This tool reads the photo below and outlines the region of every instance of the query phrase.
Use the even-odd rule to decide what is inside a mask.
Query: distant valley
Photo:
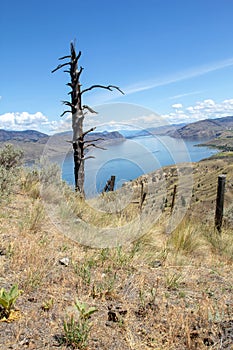
[[[34,130],[18,131],[11,131],[0,129],[0,148],[4,147],[5,144],[10,143],[19,148],[23,150],[24,154],[25,161],[28,162],[37,161],[41,156],[45,155],[50,158],[66,154],[72,151],[72,145],[71,147],[72,139],[72,132],[64,132],[55,134],[51,136]],[[98,140],[94,143],[107,142],[122,142],[125,138],[118,131],[112,132],[93,132],[87,135],[86,140]]]
[[[123,130],[110,132],[106,131],[102,132],[93,132],[87,135],[87,140],[97,140],[97,143],[102,142],[122,142],[126,139],[150,135],[164,135],[176,138],[181,138],[189,140],[197,140],[198,143],[204,146],[215,147],[224,150],[233,150],[233,116],[203,120],[185,125],[183,124],[166,125],[147,129],[137,130]],[[4,146],[7,143],[11,143],[17,147],[21,148],[24,152],[25,157],[25,161],[36,161],[44,154],[49,157],[54,157],[66,154],[72,151],[71,143],[72,137],[72,131],[68,132],[58,133],[51,136],[34,130],[16,131],[11,131],[0,129],[0,148]],[[201,144],[204,139],[205,143]]]
[[[233,131],[233,116],[229,116],[227,117],[201,120],[196,122],[183,124],[170,124],[146,129],[136,130],[123,130],[119,132],[127,138],[131,138],[150,135],[166,135],[175,138],[180,138],[199,141],[204,140],[213,139],[219,137],[224,133],[228,132],[228,138],[230,132]]]

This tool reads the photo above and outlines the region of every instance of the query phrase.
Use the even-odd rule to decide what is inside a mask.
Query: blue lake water
[[[218,151],[205,147],[195,147],[197,141],[184,141],[180,139],[175,139],[168,136],[154,136],[150,135],[126,140],[122,142],[114,143],[108,143],[100,144],[107,150],[94,149],[86,155],[96,158],[86,160],[85,165],[85,190],[87,197],[91,197],[102,191],[107,181],[112,175],[116,175],[116,188],[119,188],[125,182],[136,178],[143,174],[151,172],[164,166],[186,162],[196,162],[202,159],[210,157]],[[62,178],[73,186],[73,155],[69,154],[64,160],[62,166]]]

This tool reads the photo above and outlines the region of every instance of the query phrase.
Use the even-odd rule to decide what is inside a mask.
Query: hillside
[[[19,148],[23,150],[24,156],[26,162],[34,162],[38,160],[43,154],[50,158],[60,156],[72,151],[72,147],[70,142],[72,139],[72,132],[68,132],[58,133],[51,136],[33,130],[27,131],[12,131],[0,130],[0,148],[3,148],[6,143],[10,143]],[[110,142],[120,142],[124,141],[124,137],[118,132],[93,132],[87,135],[86,140],[102,139],[96,142],[102,142],[107,143]]]
[[[127,184],[120,190],[86,202],[73,193],[64,183],[59,182],[54,171],[49,167],[43,170],[42,177],[28,170],[17,171],[18,181],[14,176],[12,183],[8,182],[7,196],[1,193],[0,210],[0,285],[7,291],[16,283],[22,291],[8,319],[0,318],[0,349],[5,350],[13,349],[60,350],[70,349],[133,350],[181,350],[232,349],[233,337],[233,301],[232,294],[233,240],[232,236],[233,222],[233,167],[232,158],[221,160],[208,160],[195,164],[166,167]],[[217,178],[220,173],[227,173],[224,224],[221,236],[213,228]],[[74,301],[85,303],[84,310],[94,307],[96,311],[89,317],[81,319]],[[182,222],[168,235],[167,228],[186,205],[187,211]],[[178,192],[173,216],[171,212],[172,193],[176,183]],[[140,201],[142,181],[147,195],[141,208]],[[187,190],[191,183],[191,200],[189,204]]]
[[[233,129],[233,116],[228,116],[230,117],[227,117],[212,119],[201,120],[197,122],[189,124],[180,128],[175,131],[169,132],[166,134],[172,137],[188,139],[195,139],[199,140],[204,139],[211,139],[219,136],[221,132]]]
[[[230,152],[228,151],[233,151],[233,131],[222,131],[224,132],[220,132],[218,137],[216,138],[214,138],[204,143],[197,145],[200,146],[206,146],[216,148],[223,151]]]
[[[129,139],[132,138],[145,136],[156,135],[165,135],[169,133],[173,132],[177,129],[179,129],[185,125],[187,125],[183,123],[179,124],[169,124],[151,128],[144,129],[128,130],[120,130],[120,133],[125,137]]]
[[[37,142],[38,140],[45,139],[45,141],[48,137],[49,136],[45,134],[34,130],[16,131],[12,131],[1,129],[0,130],[0,142],[13,141],[32,142]]]

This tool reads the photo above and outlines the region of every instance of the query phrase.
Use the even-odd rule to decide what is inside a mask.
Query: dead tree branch
[[[59,60],[68,59],[66,58],[71,58],[71,56],[69,55],[61,57],[60,56]]]
[[[59,116],[62,117],[67,113],[72,113],[72,111],[70,110],[66,110]]]
[[[84,137],[89,133],[95,130],[97,128],[95,127],[92,128],[84,132],[82,135]]]
[[[57,66],[53,71],[52,69],[52,73],[53,73],[58,70],[65,66],[72,64],[70,62],[66,62],[68,63],[61,64]]]
[[[91,113],[96,114],[98,114],[98,112],[94,111],[92,108],[87,105],[83,105],[83,110],[86,109]]]
[[[105,86],[103,85],[92,85],[92,86],[83,90],[82,90],[81,94],[82,94],[93,89],[98,88],[106,89],[112,91],[114,90],[112,89],[116,89],[117,90],[124,95],[124,93],[119,87],[112,85]]]
[[[86,149],[90,147],[96,148],[104,150],[106,150],[106,148],[96,145],[92,143],[89,144],[85,146],[84,145],[84,149]]]

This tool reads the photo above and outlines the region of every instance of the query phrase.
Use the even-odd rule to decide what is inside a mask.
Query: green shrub
[[[9,184],[13,182],[13,178],[11,172],[7,171],[5,167],[1,166],[0,167],[0,188],[1,196],[5,194],[7,195],[9,191],[10,188]]]
[[[9,195],[12,191],[14,185],[18,182],[19,176],[18,168],[22,163],[23,153],[20,149],[15,149],[12,144],[8,144],[4,146],[4,148],[0,150],[0,198],[5,198],[9,196]]]
[[[92,314],[98,310],[94,307],[90,307],[90,308],[85,304],[80,303],[77,299],[75,305],[76,308],[79,314],[79,320],[78,318],[77,322],[72,314],[69,319],[65,321],[64,322],[64,341],[66,345],[71,346],[74,348],[78,347],[80,349],[86,348],[88,341],[89,334],[91,329],[91,325],[89,320]]]
[[[39,172],[37,169],[33,168],[25,168],[24,171],[24,176],[22,180],[22,189],[26,192],[34,199],[36,199],[40,197],[40,189],[39,176]]]
[[[61,184],[61,170],[58,164],[50,162],[47,158],[43,158],[43,156],[40,161],[39,168],[39,177],[41,184],[47,186],[57,184]]]
[[[191,254],[196,252],[200,245],[201,244],[200,237],[198,230],[196,227],[190,224],[186,226],[182,224],[173,231],[168,240],[168,246],[172,251],[176,253]]]
[[[213,251],[213,252],[218,254],[221,256],[225,257],[230,260],[233,260],[233,245],[232,230],[230,229],[223,229],[220,235],[216,229],[211,229],[207,228],[209,229],[203,230],[203,232],[205,237],[210,244]]]
[[[0,308],[1,306],[0,318],[6,317],[4,318],[9,318],[10,314],[18,296],[20,295],[21,291],[18,290],[18,286],[14,284],[8,293],[3,287],[0,291]]]
[[[0,150],[0,166],[6,169],[7,170],[18,167],[22,165],[23,155],[23,151],[19,149],[13,148],[15,147],[11,144],[6,144],[2,150]]]

